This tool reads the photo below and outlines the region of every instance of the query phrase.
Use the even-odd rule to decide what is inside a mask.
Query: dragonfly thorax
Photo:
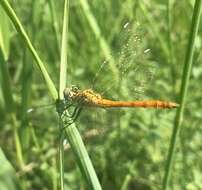
[[[102,98],[101,95],[96,93],[91,89],[80,90],[78,87],[74,86],[71,86],[73,87],[67,88],[64,90],[64,97],[66,101],[76,104],[83,105],[89,105],[94,104],[94,100],[95,101]]]

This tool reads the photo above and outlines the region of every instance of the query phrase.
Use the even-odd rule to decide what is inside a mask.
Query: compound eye
[[[71,87],[72,92],[73,92],[77,93],[79,90],[79,88],[77,86],[73,85]]]

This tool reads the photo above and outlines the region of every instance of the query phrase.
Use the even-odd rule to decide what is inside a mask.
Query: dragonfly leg
[[[80,106],[76,106],[73,112],[70,116],[71,119],[75,121],[78,117],[82,109],[82,107]],[[82,99],[78,101],[79,105],[81,105],[83,101],[83,99]],[[71,104],[67,107],[73,106],[75,104]]]
[[[80,114],[82,109],[81,107],[76,107],[74,110],[74,111],[71,116],[69,116],[70,119],[69,120],[65,122],[65,126],[62,128],[64,129],[69,126],[76,121],[76,120]]]
[[[77,111],[73,114],[75,115],[71,115],[74,117],[72,117],[74,121],[76,121],[82,110],[82,109],[83,108],[79,107],[75,110]]]
[[[56,106],[57,104],[56,108],[57,112],[61,114],[69,108],[73,106],[75,106],[75,104],[71,102],[69,102],[65,100],[59,100],[59,98],[56,102]]]
[[[67,102],[63,100],[59,100],[59,98],[56,102],[56,108],[57,112],[61,114],[70,107],[73,106],[73,103],[67,103]]]
[[[74,105],[72,104],[67,104],[66,106],[65,104],[64,111],[71,107],[72,106]]]
[[[72,106],[74,106],[74,110],[73,111],[70,115],[70,116],[68,115],[67,117],[67,114],[65,114],[68,119],[69,117],[69,119],[65,121],[63,129],[64,129],[69,126],[76,121],[76,120],[80,114],[82,109],[82,106],[75,106],[75,104],[71,103],[70,104],[66,104],[64,111],[71,107]],[[78,102],[79,105],[81,105],[83,101],[83,99],[80,99]]]

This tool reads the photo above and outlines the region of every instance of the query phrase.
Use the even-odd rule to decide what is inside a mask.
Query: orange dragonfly
[[[149,100],[123,101],[117,101],[111,100],[115,98],[104,99],[101,95],[94,91],[103,92],[107,92],[109,90],[114,93],[109,94],[119,94],[115,92],[117,92],[116,85],[111,83],[112,79],[115,82],[109,72],[111,70],[110,65],[111,58],[114,59],[115,66],[123,81],[131,81],[124,84],[125,88],[132,90],[128,94],[136,95],[144,91],[144,85],[151,80],[152,72],[150,72],[153,66],[148,61],[146,55],[151,49],[143,49],[141,42],[139,38],[130,26],[129,23],[126,23],[123,28],[123,35],[121,39],[123,39],[123,43],[120,43],[120,49],[116,56],[108,57],[109,60],[105,60],[102,64],[98,66],[98,71],[95,76],[91,84],[93,84],[92,89],[88,89],[82,90],[75,86],[70,86],[72,87],[64,89],[64,100],[57,101],[57,111],[61,114],[66,113],[64,112],[67,108],[72,107],[73,109],[68,119],[70,120],[69,125],[76,120],[83,107],[106,108],[135,108],[139,107],[146,108],[154,108],[169,109],[176,108],[180,105],[171,101]],[[105,87],[101,84],[103,82]],[[98,86],[96,85],[99,80]],[[98,77],[101,79],[100,81]],[[91,90],[94,89],[95,91]]]
[[[124,82],[122,86],[129,90],[127,95],[133,94],[134,96],[140,93],[144,92],[144,88],[145,84],[151,81],[153,66],[151,61],[147,59],[147,56],[150,51],[150,49],[144,47],[137,33],[139,27],[135,25],[134,26],[127,23],[123,26],[121,38],[120,39],[124,41],[120,43],[120,48],[116,55],[113,56],[104,61],[101,66],[98,66],[98,71],[95,76],[92,83],[93,84],[92,89],[88,89],[82,90],[76,86],[72,86],[64,90],[64,101],[61,101],[63,105],[61,108],[60,113],[63,113],[64,110],[72,106],[74,107],[73,111],[70,117],[74,122],[78,116],[83,107],[106,108],[135,108],[139,107],[148,108],[155,108],[168,109],[177,108],[179,105],[176,103],[168,101],[152,100],[123,101],[115,101],[111,99],[118,99],[119,95],[115,98],[104,99],[101,95],[94,91],[101,92],[105,92],[110,91],[110,94],[116,95],[120,89],[124,91],[123,88],[119,88],[121,85],[120,81]],[[117,70],[117,73],[121,75],[119,79],[121,79],[118,83],[118,89],[116,84],[114,84],[118,82],[113,78],[112,79],[113,72],[109,73],[110,69],[111,71],[110,65],[114,65]],[[136,31],[134,33],[133,27]],[[103,82],[104,85],[100,84]],[[95,91],[91,90],[94,89]]]
[[[70,117],[71,117],[71,123],[69,123],[69,125],[74,122],[77,118],[83,107],[107,108],[122,108],[120,107],[129,108],[134,108],[138,107],[147,108],[153,108],[158,109],[156,108],[167,109],[171,109],[179,107],[179,104],[178,104],[174,102],[166,101],[154,100],[150,100],[130,101],[116,101],[108,99],[102,98],[101,94],[95,93],[92,89],[80,90],[78,87],[74,86],[70,87],[72,88],[66,88],[64,91],[64,98],[65,103],[67,106],[65,109],[73,105],[75,106],[75,109]]]
[[[82,90],[76,86],[72,86],[64,90],[64,97],[63,108],[74,107],[72,114],[70,116],[72,123],[76,120],[83,107],[106,108],[135,108],[139,107],[146,108],[155,108],[168,109],[177,108],[179,105],[176,103],[168,101],[152,100],[142,100],[143,98],[137,96],[141,95],[144,90],[145,85],[151,80],[153,67],[152,62],[148,58],[148,54],[150,51],[150,49],[144,47],[143,43],[140,38],[138,34],[140,28],[137,22],[136,26],[129,23],[125,23],[123,27],[120,36],[121,41],[117,43],[119,48],[115,55],[107,58],[102,64],[98,66],[98,71],[95,76],[91,84],[93,84],[91,88]],[[128,95],[133,94],[135,98],[139,99],[135,101],[116,101],[111,99],[118,99],[121,92],[117,93],[120,89],[124,91],[128,91]],[[114,72],[109,73],[109,71],[115,71],[109,66],[114,64],[114,65],[119,75],[119,80],[111,77],[115,75]],[[109,99],[103,98],[101,94],[95,92],[102,92],[102,94],[110,91]],[[121,85],[125,88],[120,87],[120,80],[124,83]],[[114,94],[114,96],[110,98],[111,94]],[[115,97],[117,95],[119,96]]]
[[[173,102],[156,100],[152,100],[134,101],[116,101],[102,98],[102,97],[100,94],[96,93],[91,89],[81,90],[75,86],[70,87],[72,88],[66,88],[64,91],[64,96],[66,100],[71,102],[76,105],[81,106],[103,108],[107,108],[124,107],[128,107],[133,108],[137,107],[150,108],[160,108],[164,109],[169,108],[167,109],[176,108],[180,105],[178,104]]]

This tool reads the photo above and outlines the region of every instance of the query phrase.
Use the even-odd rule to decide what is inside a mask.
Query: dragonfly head
[[[79,91],[79,88],[76,86],[73,85],[69,88],[65,88],[64,91],[64,97],[66,100],[73,101],[75,97],[75,95],[77,95]]]

